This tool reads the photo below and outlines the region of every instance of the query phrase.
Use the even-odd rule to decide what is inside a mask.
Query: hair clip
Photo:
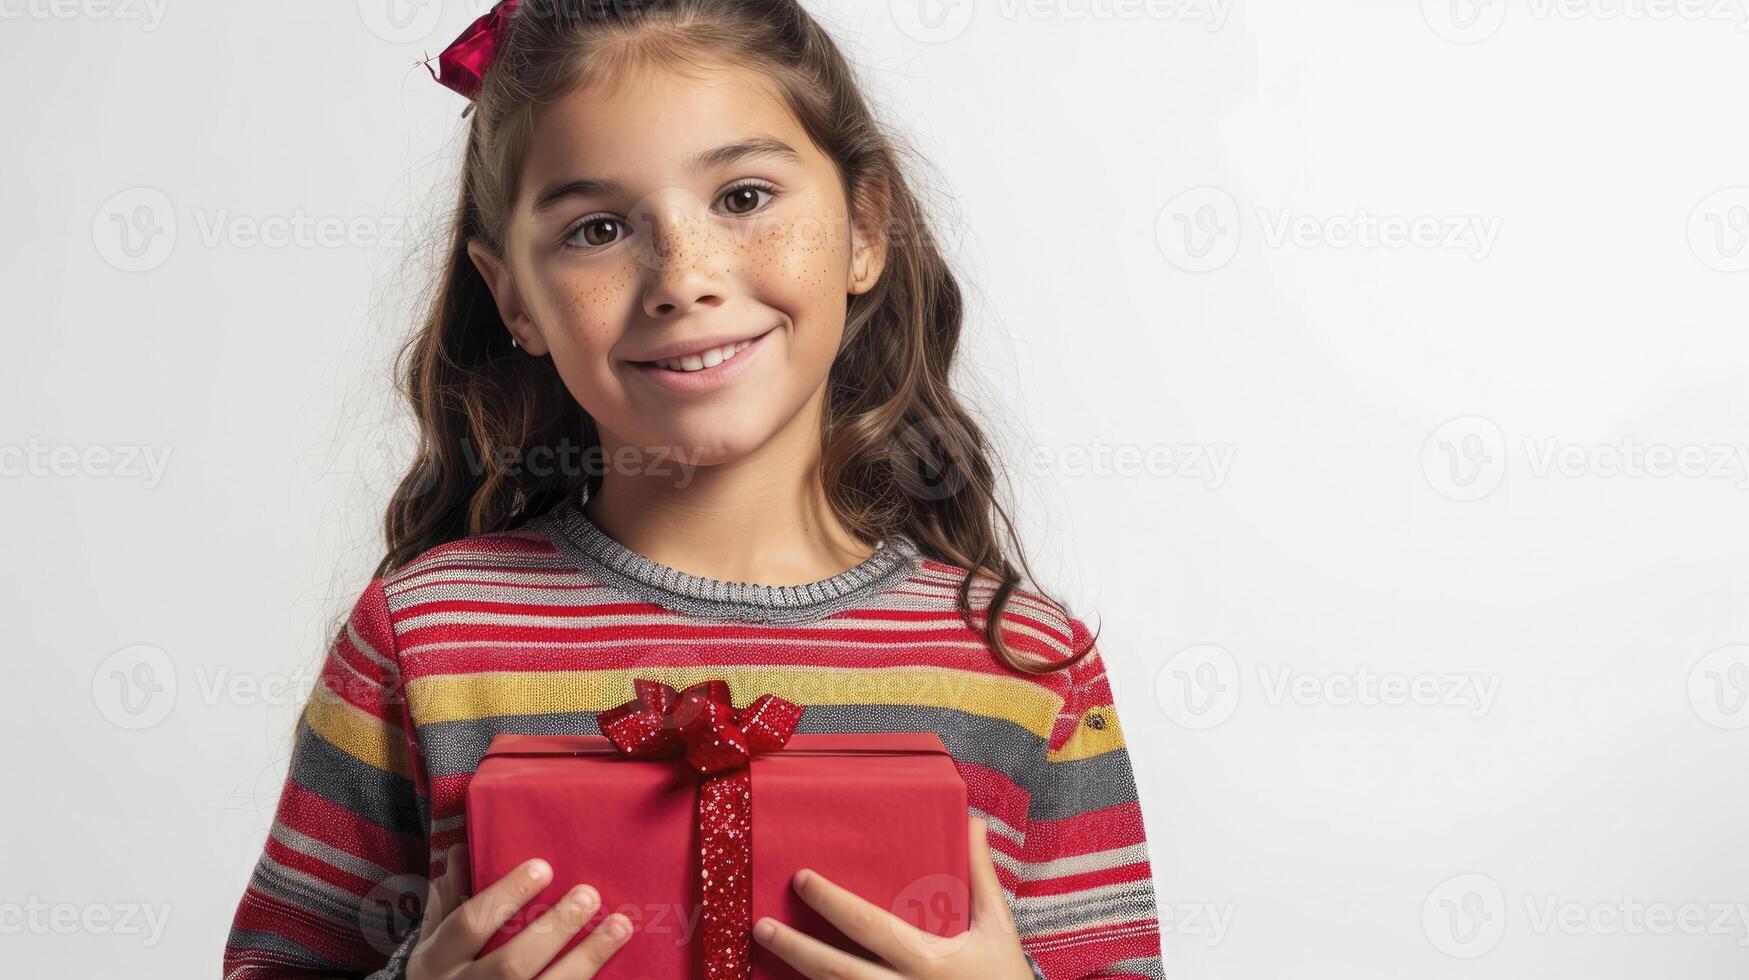
[[[455,39],[437,58],[440,71],[432,71],[429,61],[421,62],[439,83],[459,93],[470,100],[474,98],[492,61],[499,42],[518,4],[518,0],[500,0],[491,10],[478,18]]]

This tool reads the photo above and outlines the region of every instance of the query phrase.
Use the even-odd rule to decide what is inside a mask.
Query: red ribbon
[[[703,680],[679,692],[663,682],[638,677],[633,683],[638,697],[598,713],[599,729],[623,755],[639,758],[682,757],[701,777],[697,806],[697,823],[700,833],[700,897],[706,980],[746,980],[751,971],[751,785],[749,764],[753,754],[781,749],[793,734],[805,708],[769,693],[761,695],[746,708],[734,709],[727,680]]]
[[[499,40],[518,4],[518,0],[500,0],[491,10],[478,18],[453,41],[437,58],[441,72],[431,70],[429,63],[425,65],[436,81],[472,100],[480,88],[486,71],[493,59]]]

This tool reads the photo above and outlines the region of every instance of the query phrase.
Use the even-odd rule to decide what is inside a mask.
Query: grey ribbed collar
[[[792,623],[818,619],[855,606],[917,570],[920,552],[910,537],[897,532],[877,544],[876,551],[859,564],[826,579],[799,585],[770,585],[722,580],[686,573],[642,556],[608,535],[585,515],[578,499],[569,499],[525,525],[547,534],[559,551],[582,570],[609,585],[675,611],[704,617],[774,623]]]

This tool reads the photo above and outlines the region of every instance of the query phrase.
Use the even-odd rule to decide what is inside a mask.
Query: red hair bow
[[[438,56],[439,71],[432,71],[428,62],[424,64],[439,83],[472,100],[478,91],[501,38],[518,4],[518,0],[500,0],[491,10],[477,19]]]

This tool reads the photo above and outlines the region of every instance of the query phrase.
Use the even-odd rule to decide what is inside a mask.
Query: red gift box
[[[496,736],[467,788],[467,822],[472,880],[476,893],[530,858],[543,857],[554,869],[553,881],[486,943],[482,956],[502,945],[581,882],[595,887],[603,902],[567,950],[617,910],[632,920],[633,933],[597,974],[605,980],[682,980],[704,976],[697,799],[702,776],[678,759],[634,759],[603,736]],[[751,781],[751,925],[767,915],[859,956],[878,960],[808,906],[790,884],[795,871],[808,867],[935,937],[957,937],[969,927],[967,791],[941,739],[932,733],[793,734],[781,748],[754,753],[746,764]],[[800,974],[748,935],[753,980],[802,980]]]

